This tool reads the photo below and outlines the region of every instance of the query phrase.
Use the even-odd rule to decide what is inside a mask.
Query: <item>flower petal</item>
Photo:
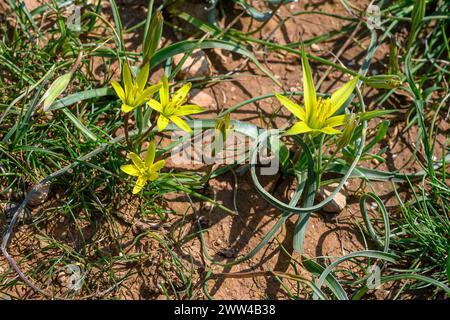
[[[186,122],[177,116],[171,116],[170,119],[174,124],[184,131],[189,133],[193,131],[192,130]]]
[[[135,185],[132,191],[133,194],[136,194],[140,192],[145,186],[147,182],[147,178],[144,176],[139,176],[137,180]]]
[[[326,134],[331,135],[341,134],[342,132],[339,130],[335,129],[331,127],[325,127],[321,129],[320,130],[320,131]]]
[[[146,100],[149,98],[161,88],[161,83],[154,85],[147,88],[140,94],[139,98],[136,103],[136,105],[141,105]]]
[[[161,114],[158,118],[157,123],[158,131],[160,132],[164,130],[166,128],[169,123],[169,119],[168,118]]]
[[[165,160],[160,160],[158,161],[152,165],[150,171],[153,172],[157,172],[162,169],[165,165]]]
[[[173,95],[172,100],[174,105],[177,106],[183,103],[185,100],[192,86],[192,84],[190,83],[188,83],[184,85]]]
[[[134,164],[138,169],[143,169],[144,167],[144,163],[138,155],[132,152],[129,155],[130,158]]]
[[[330,127],[334,127],[343,125],[346,121],[347,115],[337,115],[339,116],[335,116],[328,118],[325,122],[325,126]]]
[[[162,108],[161,104],[157,101],[153,99],[150,99],[147,103],[148,106],[154,110],[161,113],[162,112]]]
[[[122,171],[131,176],[139,176],[140,174],[140,170],[133,164],[126,164],[128,165],[123,165],[120,167],[121,171]]]
[[[116,81],[111,81],[111,84],[114,90],[119,98],[123,103],[125,100],[125,93],[123,89],[120,84]]]
[[[146,84],[149,76],[149,63],[146,63],[140,70],[136,78],[136,82],[138,86],[141,91],[144,90]]]
[[[176,110],[175,115],[178,116],[185,116],[187,115],[200,113],[205,111],[207,110],[203,107],[196,105],[185,105],[181,107],[180,108],[177,112]]]
[[[316,93],[310,68],[308,60],[305,52],[303,42],[302,44],[302,58],[301,56],[302,64],[302,73],[304,92],[305,109],[306,113],[306,117],[308,120],[311,113],[314,109],[317,103]]]
[[[125,94],[127,95],[130,93],[133,82],[130,68],[129,67],[127,62],[125,61],[123,65],[122,75],[123,79],[124,86],[125,90]]]
[[[149,144],[145,157],[144,161],[146,166],[149,168],[150,168],[154,161],[156,152],[156,146],[153,140]]]
[[[158,173],[154,172],[152,173],[151,173],[148,179],[151,181],[153,181],[157,179],[159,175]]]
[[[170,100],[169,93],[169,87],[168,80],[165,74],[164,74],[161,81],[162,86],[161,87],[159,90],[159,96],[161,104],[163,107],[167,106]]]
[[[298,118],[303,121],[306,121],[306,115],[304,109],[297,104],[293,102],[289,99],[282,95],[278,94],[276,94],[276,98],[280,101],[280,103],[284,106],[293,114]]]
[[[126,104],[122,104],[121,110],[122,112],[127,113],[132,111],[136,108],[131,106],[130,106]]]
[[[294,135],[308,132],[313,131],[307,124],[306,122],[301,121],[292,126],[286,133],[286,135]]]
[[[359,77],[354,77],[353,79],[345,84],[331,95],[330,102],[331,100],[331,108],[328,116],[334,115],[350,96],[354,90],[358,81]]]

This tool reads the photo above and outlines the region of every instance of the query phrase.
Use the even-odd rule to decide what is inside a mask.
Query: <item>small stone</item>
[[[311,47],[312,50],[315,51],[321,51],[321,47],[317,44],[312,44]]]
[[[338,213],[342,211],[346,206],[346,197],[342,192],[342,190],[336,194],[333,199],[329,202],[323,207],[323,211],[330,213]],[[323,201],[326,198],[336,189],[338,185],[337,183],[333,183],[328,186],[324,187],[321,187],[318,192],[316,197],[319,202]]]
[[[197,105],[207,108],[211,106],[215,105],[215,100],[208,94],[202,91],[198,90],[193,90],[191,91],[192,97],[190,100],[191,103]]]
[[[210,202],[205,202],[202,207],[202,209],[204,212],[208,212],[212,210],[214,206],[214,204]]]
[[[67,286],[68,278],[68,277],[66,273],[67,272],[61,271],[57,274],[56,279],[56,280],[59,285],[63,287]]]
[[[376,158],[372,158],[371,162],[375,165],[378,166],[380,163],[380,161]]]
[[[125,131],[124,127],[120,127],[114,132],[114,136],[116,137],[123,136],[125,135]]]
[[[296,70],[295,66],[291,65],[287,65],[286,68],[286,70],[292,72]]]
[[[36,191],[32,194],[27,206],[32,207],[38,206],[39,205],[45,202],[45,201],[48,197],[50,189],[50,185],[51,184],[47,183],[38,186]],[[30,189],[28,192],[32,191]]]
[[[200,50],[195,50],[186,60],[183,65],[178,75],[181,79],[201,77],[207,76],[211,75],[210,63],[208,58],[204,51]],[[179,64],[184,56],[184,54],[179,54],[174,57],[173,61],[175,65]]]

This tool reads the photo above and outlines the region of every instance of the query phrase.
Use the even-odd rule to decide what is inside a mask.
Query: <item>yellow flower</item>
[[[333,116],[350,96],[355,88],[359,77],[355,77],[332,94],[330,98],[322,99],[317,99],[309,64],[304,51],[302,47],[302,66],[304,93],[304,99],[305,107],[303,108],[280,94],[276,94],[277,99],[291,112],[300,120],[287,131],[286,135],[292,135],[311,132],[312,134],[322,132],[330,135],[339,134],[342,132],[334,128],[344,124],[346,120],[346,115]]]
[[[130,69],[127,63],[124,63],[122,75],[124,87],[123,87],[116,81],[112,81],[111,84],[117,95],[121,99],[122,103],[122,111],[125,113],[132,111],[141,105],[156,92],[157,92],[162,85],[159,83],[155,85],[145,88],[149,75],[149,65],[148,63],[140,70],[134,82],[133,80]]]
[[[150,107],[160,113],[157,122],[158,131],[163,131],[171,121],[182,130],[188,132],[192,132],[192,130],[189,126],[180,116],[184,116],[204,112],[205,108],[195,105],[189,104],[183,105],[187,101],[187,97],[192,85],[191,83],[187,83],[176,92],[170,100],[168,78],[164,75],[162,79],[162,85],[159,90],[160,102],[159,102],[151,98],[147,103]]]
[[[134,195],[140,192],[149,180],[153,181],[157,179],[159,170],[163,168],[165,164],[165,160],[161,160],[154,163],[156,151],[156,147],[154,142],[152,140],[149,145],[144,161],[135,153],[130,153],[130,157],[133,163],[133,164],[122,165],[120,169],[128,175],[138,177],[138,178],[132,192]]]

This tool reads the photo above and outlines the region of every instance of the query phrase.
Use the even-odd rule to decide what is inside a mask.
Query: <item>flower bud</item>
[[[144,61],[149,61],[153,56],[155,52],[159,45],[161,39],[162,33],[163,23],[164,19],[161,11],[157,11],[155,15],[151,20],[144,42],[143,47],[143,57]]]
[[[340,149],[346,146],[351,141],[354,131],[358,124],[358,120],[356,115],[352,113],[347,118],[346,124],[340,139],[337,144],[337,148]]]
[[[401,84],[400,77],[396,75],[374,75],[376,76],[371,76],[367,78],[364,82],[369,86],[373,88],[382,89],[392,89],[396,88]]]

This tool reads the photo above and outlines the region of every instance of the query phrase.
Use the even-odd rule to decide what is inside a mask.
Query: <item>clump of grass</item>
[[[366,282],[371,276],[368,267],[380,264],[389,273],[380,280],[386,282],[412,278],[435,286],[448,294],[446,274],[449,229],[445,161],[434,162],[434,142],[426,124],[433,110],[438,116],[443,104],[427,104],[434,89],[448,93],[448,87],[427,87],[430,81],[441,84],[447,71],[441,64],[449,49],[444,22],[433,15],[426,17],[425,1],[399,1],[383,8],[382,17],[386,18],[381,41],[391,36],[390,31],[400,22],[411,23],[413,27],[403,61],[404,75],[400,71],[396,59],[392,58],[389,67],[392,74],[373,77],[365,76],[377,46],[377,33],[369,30],[370,42],[360,73],[297,48],[300,43],[282,45],[254,36],[261,28],[245,33],[232,27],[221,29],[213,18],[208,23],[175,11],[177,15],[199,29],[201,37],[174,43],[158,50],[163,22],[161,11],[153,12],[154,1],[150,1],[147,19],[125,30],[115,0],[110,0],[114,26],[99,15],[100,6],[82,5],[81,29],[77,31],[67,28],[64,9],[53,3],[30,12],[24,7],[9,3],[19,28],[5,28],[0,48],[0,58],[6,77],[1,79],[0,160],[3,195],[9,201],[27,204],[30,188],[51,180],[56,200],[31,220],[32,241],[42,241],[41,246],[15,263],[6,250],[19,217],[15,215],[6,233],[2,249],[13,267],[0,276],[0,292],[9,292],[17,284],[16,271],[27,285],[48,297],[53,295],[39,288],[54,282],[61,265],[72,264],[82,265],[89,276],[81,292],[58,292],[64,297],[88,298],[110,296],[155,255],[160,259],[153,262],[163,281],[159,286],[160,292],[170,298],[197,298],[201,287],[208,297],[207,280],[219,277],[276,277],[289,298],[362,298],[368,289]],[[207,253],[202,223],[196,218],[193,225],[199,227],[180,240],[157,228],[180,217],[183,225],[186,213],[168,211],[164,196],[171,191],[210,201],[201,191],[207,180],[233,169],[233,165],[214,171],[209,167],[206,174],[165,172],[158,175],[155,170],[141,170],[136,166],[121,167],[141,180],[135,190],[140,195],[133,208],[138,214],[138,221],[148,218],[157,225],[146,225],[130,235],[129,229],[135,227],[135,220],[119,210],[128,201],[134,184],[127,183],[119,168],[126,163],[124,154],[133,152],[138,160],[143,140],[153,140],[156,134],[153,129],[158,120],[160,131],[167,129],[168,118],[190,133],[190,121],[182,123],[171,108],[183,106],[184,98],[169,107],[169,84],[180,70],[181,65],[172,70],[171,59],[177,53],[184,53],[183,61],[196,49],[218,48],[239,53],[251,61],[279,87],[281,83],[256,58],[248,48],[249,43],[259,49],[284,51],[301,56],[305,79],[305,92],[272,94],[252,98],[224,111],[215,119],[202,121],[206,130],[216,128],[217,140],[231,128],[259,140],[255,132],[266,134],[266,129],[228,119],[231,113],[247,104],[276,96],[301,119],[299,128],[308,122],[307,131],[297,129],[292,140],[295,146],[289,151],[282,139],[272,151],[283,157],[282,168],[284,176],[298,181],[298,186],[289,204],[276,199],[260,185],[255,165],[249,168],[257,189],[268,203],[284,212],[275,225],[248,254],[229,263],[214,261]],[[380,206],[387,226],[384,237],[378,237],[370,228],[369,233],[380,246],[379,250],[364,250],[341,257],[326,266],[304,257],[299,261],[289,253],[294,275],[273,270],[244,274],[213,274],[210,269],[199,279],[194,276],[196,269],[176,254],[181,242],[199,236],[205,258],[214,263],[228,266],[249,260],[267,244],[293,213],[297,215],[293,247],[301,255],[309,215],[320,209],[333,197],[314,205],[314,195],[327,173],[339,176],[341,181],[334,194],[351,178],[388,181],[393,179],[405,181],[409,177],[424,178],[430,187],[421,186],[413,200],[401,204],[402,218],[389,222],[387,213],[377,195],[365,195],[362,200],[372,196]],[[417,125],[421,133],[416,145],[424,145],[424,156],[417,158],[426,171],[408,176],[395,172],[383,172],[357,167],[358,159],[381,159],[380,154],[371,154],[372,147],[385,137],[389,121],[384,121],[367,133],[367,120],[390,113],[385,110],[366,110],[364,95],[366,87],[356,87],[358,79],[366,85],[389,90],[377,99],[380,104],[388,100],[404,79],[410,87],[402,87],[414,100],[409,106],[409,126]],[[336,106],[357,111],[358,118],[339,115],[335,126],[343,125],[346,119],[351,119],[343,131],[343,138],[326,126],[323,112],[329,105],[318,104],[307,59],[326,65],[355,77]],[[146,75],[164,62],[163,90],[150,102],[158,114],[152,114],[151,108],[142,108],[145,101],[124,95],[129,92],[139,93],[144,88],[135,87],[129,63]],[[350,22],[341,30],[302,41],[306,46],[331,39],[356,27],[364,19],[326,14]],[[128,52],[124,44],[124,35],[145,25],[143,53]],[[115,61],[122,65],[124,88],[114,85],[125,108],[126,116],[120,113],[120,103],[110,86],[111,66]],[[74,240],[69,244],[48,231],[58,218],[66,218]],[[306,104],[317,107],[314,121],[309,121],[287,97],[305,95]],[[276,6],[271,14],[256,12],[246,1],[235,0],[255,19],[266,22],[285,1],[272,1]],[[56,21],[57,29],[37,28],[36,18],[45,12]],[[100,82],[94,79],[90,65],[93,57],[101,59],[104,73]],[[148,240],[156,244],[148,250],[131,250],[123,243],[139,244]],[[390,267],[403,256],[412,262],[407,271]],[[445,19],[448,5],[435,1],[429,1]],[[197,79],[196,86],[222,81],[219,77]],[[351,261],[359,269],[353,272],[340,268],[339,264]],[[324,146],[331,147],[338,145],[332,157],[323,153]],[[422,29],[426,32],[425,43],[416,44]],[[100,25],[108,35],[91,34]],[[307,269],[311,278],[300,276],[299,268]],[[165,156],[171,149],[159,147],[159,156]],[[48,39],[40,46],[31,46],[34,40]],[[49,83],[56,84],[49,89],[53,94],[43,94]],[[125,136],[116,136],[117,129],[125,128]],[[317,96],[326,101],[327,93],[317,92]],[[128,131],[131,117],[136,130]],[[174,83],[184,91],[191,86]],[[294,282],[296,289],[285,285],[285,281]],[[221,209],[232,214],[237,213],[218,204]],[[151,164],[156,153],[155,144],[152,148]],[[68,96],[56,100],[65,90]],[[41,101],[45,106],[44,115],[40,110]],[[32,260],[23,274],[21,268]],[[351,104],[353,91],[358,99]],[[410,288],[421,288],[419,282]],[[366,135],[374,138],[366,143]],[[430,64],[436,69],[428,72]],[[194,113],[179,112],[181,116]]]
[[[448,236],[450,233],[450,222],[448,213],[450,212],[450,188],[445,184],[438,180],[432,187],[430,191],[426,191],[427,187],[425,183],[416,188],[411,184],[411,189],[414,193],[414,198],[406,202],[401,202],[399,197],[401,214],[400,218],[393,221],[394,228],[392,229],[391,248],[397,252],[401,252],[403,256],[408,258],[407,271],[429,276],[436,280],[448,285],[450,266],[448,256],[449,256],[450,240]],[[411,284],[408,289],[421,289],[425,285]]]

